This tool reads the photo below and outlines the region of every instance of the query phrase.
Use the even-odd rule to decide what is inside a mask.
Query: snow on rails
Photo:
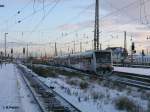
[[[47,112],[51,111],[56,112],[54,111],[59,112],[82,112],[74,106],[62,97],[57,93],[50,88],[38,79],[38,77],[33,74],[25,69],[23,66],[19,65],[18,66],[18,67],[22,73],[23,76],[27,82],[29,82],[28,86],[30,86],[28,87],[33,89],[31,89],[33,94],[34,94],[36,100],[39,104],[40,109],[41,107],[41,112]]]

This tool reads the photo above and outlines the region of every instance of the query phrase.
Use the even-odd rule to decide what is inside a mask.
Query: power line
[[[30,14],[26,16],[22,19],[20,21],[22,22],[27,19],[33,16],[39,12],[43,11],[43,7],[41,8],[40,8],[36,10]],[[45,4],[45,8],[46,8],[53,4],[52,2],[46,5]]]
[[[3,20],[2,24],[1,22],[1,25],[4,24],[10,20],[13,20],[11,19],[15,17],[19,14],[29,6],[31,2],[31,0],[29,0],[26,5],[19,10],[14,13],[16,14],[14,14],[6,20]]]
[[[107,2],[113,8],[114,8],[116,11],[119,10],[119,8],[117,8],[116,7],[112,5],[112,3],[110,3],[108,0],[105,0],[105,2]],[[123,13],[123,15],[125,15],[128,16],[132,20],[132,19],[136,19],[132,17],[127,12]],[[120,11],[119,11],[120,12]],[[122,13],[121,14],[122,14]]]
[[[19,23],[21,23],[27,19],[28,19],[33,16],[39,12],[43,10],[43,6],[42,8],[40,8],[37,10],[26,16],[22,19],[17,21],[18,22],[11,24],[13,25],[9,25],[12,27],[7,26],[10,28],[11,28],[18,24]],[[49,7],[52,3],[52,2],[48,4],[45,6],[45,8]],[[21,9],[25,9],[27,6],[27,5],[23,8]],[[29,5],[31,2],[31,1],[27,4]],[[19,13],[17,11],[16,15]],[[21,12],[20,10],[19,15]],[[15,17],[16,17],[17,16],[15,16]]]
[[[41,25],[46,18],[53,10],[54,8],[55,10],[55,8],[61,0],[56,0],[55,4],[53,5],[44,17],[42,17],[42,18],[38,24],[36,24],[36,25],[31,32],[30,35]]]
[[[130,23],[133,22],[139,21],[139,20],[138,16],[137,18],[130,20],[123,24],[122,25],[122,26]],[[120,28],[117,30],[112,30],[108,32],[113,32],[114,31],[115,32],[119,30]],[[148,25],[150,24],[145,24],[143,25],[150,27]],[[145,15],[148,17],[150,17],[150,13],[149,15]],[[141,19],[144,19],[146,17],[141,17]],[[111,27],[111,29],[114,29],[114,27]],[[116,26],[115,25],[115,27],[116,27]]]
[[[91,5],[92,7],[94,3],[91,4],[86,7],[76,15],[75,16],[71,18],[62,25],[60,25],[57,27],[62,26],[69,23],[70,22],[71,22],[77,18],[78,18],[83,14],[90,8],[91,8]]]
[[[101,18],[102,19],[103,19],[110,16],[122,11],[123,10],[132,6],[136,4],[138,4],[138,2],[136,1],[133,2],[123,7],[118,9],[115,11],[113,11],[106,15]],[[146,0],[145,3],[150,2],[150,0]]]
[[[146,7],[145,0],[143,0],[144,12],[145,17],[144,15],[146,22],[147,25],[149,23],[146,13]]]
[[[137,4],[139,2],[135,1],[123,7],[111,12],[108,14],[100,18],[101,21],[105,21],[103,19],[113,15],[117,13],[122,11],[123,10],[132,6],[133,5]],[[75,30],[70,32],[66,35],[68,36],[73,33],[77,32],[78,30]],[[84,28],[80,28],[79,30],[84,29],[86,29],[85,26]],[[146,0],[145,3],[150,1],[150,0]]]

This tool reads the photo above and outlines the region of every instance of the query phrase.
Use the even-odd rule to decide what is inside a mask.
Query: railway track
[[[131,73],[127,73],[123,72],[113,71],[112,73],[107,76],[107,75],[104,76],[100,75],[96,77],[98,78],[110,81],[117,83],[119,83],[127,85],[136,87],[148,90],[150,90],[150,76],[135,74]],[[76,69],[70,68],[68,69],[72,69],[78,72],[82,72],[83,73],[87,76],[90,76],[91,78],[91,73],[84,72]],[[55,67],[59,68],[63,68],[64,67],[58,66]],[[45,65],[45,67],[47,66],[48,68],[48,65]],[[96,76],[95,74],[94,76]]]
[[[150,76],[135,74],[131,73],[127,73],[123,72],[113,71],[110,77],[109,76],[109,80],[114,81],[118,81],[116,82],[122,83],[133,86],[145,89],[150,90]]]
[[[23,67],[19,65],[17,65],[17,66],[21,73],[23,78],[26,83],[27,87],[31,90],[32,95],[33,95],[36,102],[38,104],[41,111],[42,112],[82,112],[74,106],[61,96],[46,85],[38,79],[35,75],[28,71]]]
[[[41,112],[45,112],[45,111],[38,99],[35,93],[31,87],[29,83],[25,77],[26,76],[22,75],[22,78],[29,91],[30,91],[34,99],[34,100],[38,106]]]
[[[119,64],[115,64],[112,66],[121,67],[126,67],[139,68],[150,68],[150,65],[140,65],[132,64],[134,65],[126,64],[125,65]]]
[[[115,71],[111,72],[113,73],[104,76],[100,75],[94,75],[94,77],[98,77],[97,78],[109,81],[116,83],[119,83],[131,86],[136,87],[147,90],[150,90],[150,76],[136,74],[123,72]],[[77,72],[85,74],[85,75],[90,77],[94,74],[91,75],[91,73],[88,73],[80,70],[74,69],[69,67],[69,70],[70,69],[77,71]],[[65,68],[63,69],[67,68],[68,68],[68,67],[60,66],[48,65],[44,65],[44,68],[45,67],[54,66],[52,67],[62,68],[60,69]],[[43,66],[43,65],[39,65],[39,66]]]
[[[137,74],[132,73],[128,73],[124,72],[113,71],[112,73],[106,74],[104,75],[106,76],[98,75],[96,76],[95,74],[93,75],[100,79],[111,81],[117,83],[119,83],[127,85],[136,87],[148,90],[150,90],[150,76]],[[79,72],[81,72],[85,74],[86,76],[90,76],[91,78],[91,73],[84,72],[79,70]],[[73,70],[77,70],[78,71],[77,69],[73,69]],[[72,69],[71,67],[70,69]]]

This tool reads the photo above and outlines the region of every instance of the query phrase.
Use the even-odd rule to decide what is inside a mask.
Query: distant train
[[[124,62],[113,63],[114,66],[122,66],[135,67],[148,68],[146,67],[150,68],[150,56],[146,55],[148,56],[135,55],[134,54],[132,59],[130,54],[124,61]]]
[[[54,61],[53,59],[55,65],[62,65],[68,67],[74,68],[80,70],[89,72],[99,74],[104,74],[109,73],[113,70],[112,57],[112,53],[109,51],[87,51],[87,52],[72,54],[67,55],[63,56],[58,56],[54,58]]]
[[[143,56],[139,55],[141,56],[134,56],[134,64],[148,65],[150,65],[150,56]]]

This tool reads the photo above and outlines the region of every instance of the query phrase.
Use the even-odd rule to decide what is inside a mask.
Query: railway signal
[[[13,48],[11,48],[11,54],[13,54]]]
[[[3,57],[3,52],[1,50],[0,55],[1,60]]]
[[[144,57],[145,55],[144,50],[142,50],[142,64],[144,64]]]
[[[143,49],[142,52],[142,56],[145,56],[145,53]]]
[[[149,40],[150,39],[150,35],[147,35],[147,40]]]
[[[135,46],[134,42],[132,42],[131,50],[133,54],[134,53],[135,54],[136,53]]]
[[[131,49],[131,64],[133,64],[133,54],[135,54],[136,53],[135,46],[134,42],[132,42]]]
[[[23,55],[25,55],[25,48],[23,48]]]
[[[133,52],[135,50],[135,46],[133,41],[132,44],[132,48],[131,46]]]
[[[5,58],[7,55],[7,44],[6,46],[7,42],[7,38],[6,40],[8,33],[6,33],[4,34],[5,40]]]

